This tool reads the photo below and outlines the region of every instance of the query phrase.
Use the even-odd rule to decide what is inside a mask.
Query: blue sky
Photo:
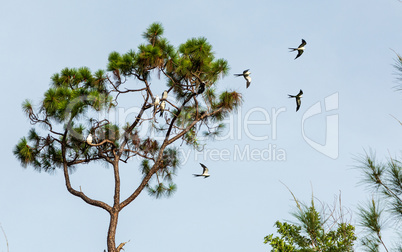
[[[164,36],[176,47],[193,37],[205,36],[212,45],[217,57],[227,59],[231,68],[230,74],[218,85],[243,93],[244,105],[228,124],[235,134],[227,139],[210,142],[203,153],[197,153],[186,148],[182,150],[188,157],[175,180],[179,189],[171,199],[154,200],[144,193],[121,213],[116,238],[117,242],[131,241],[125,245],[126,251],[268,251],[262,239],[274,231],[275,220],[293,220],[289,212],[295,207],[290,194],[282,182],[287,185],[301,201],[309,201],[312,193],[322,201],[332,203],[336,194],[342,193],[342,204],[352,210],[371,196],[359,183],[362,174],[355,168],[355,158],[371,148],[376,151],[378,158],[400,155],[401,126],[391,115],[401,119],[402,94],[394,89],[397,84],[393,64],[396,56],[390,49],[402,54],[402,4],[396,0],[312,1],[164,1],[150,3],[145,1],[17,1],[3,2],[0,11],[0,68],[2,72],[3,99],[1,99],[3,143],[0,148],[3,162],[0,169],[0,222],[7,235],[10,251],[104,251],[109,217],[105,211],[88,205],[67,192],[61,171],[51,175],[22,168],[12,154],[13,145],[31,128],[21,109],[22,100],[28,98],[38,103],[49,86],[51,76],[65,67],[88,67],[93,70],[106,68],[108,54],[113,51],[124,53],[142,43],[141,33],[153,22],[161,22],[166,30]],[[101,166],[85,165],[72,175],[72,183],[94,198],[111,202],[113,189],[112,170]],[[123,197],[129,195],[139,182],[138,163],[134,161],[122,167]],[[338,96],[335,110],[322,112],[305,120],[302,133],[303,116],[319,101],[324,111],[324,99],[334,94]],[[311,147],[302,134],[309,139],[322,145],[329,139],[337,139],[337,158],[333,159]],[[284,153],[284,160],[268,160],[250,155],[240,158],[238,153],[247,149],[256,153]],[[298,46],[302,38],[307,41],[306,52],[295,61],[295,53],[288,53],[288,47]],[[200,171],[199,162],[209,165],[211,177],[205,180],[193,178],[192,174]],[[232,76],[248,68],[252,70],[252,84],[246,91],[244,79]],[[296,114],[294,100],[288,99],[286,94],[296,94],[300,88],[304,91],[301,108]],[[337,129],[326,137],[328,126],[325,119],[330,115],[339,122],[330,126]],[[270,123],[245,126],[244,121],[267,121],[266,114],[271,119]],[[213,150],[218,153],[230,153],[224,161],[211,154]],[[0,233],[0,251],[6,251],[4,238]],[[273,122],[273,111],[280,111],[277,120]],[[264,140],[256,140],[255,136],[270,136]]]

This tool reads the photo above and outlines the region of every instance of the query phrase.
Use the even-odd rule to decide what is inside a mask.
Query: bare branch
[[[391,118],[392,117],[400,123],[401,126],[402,124],[402,122],[392,115],[390,113]]]
[[[7,252],[9,252],[9,246],[7,237],[5,232],[1,224],[0,223],[0,227],[2,231],[5,238],[7,248]]]
[[[82,192],[76,190],[72,188],[69,176],[68,167],[68,163],[66,160],[66,141],[68,130],[68,126],[67,128],[63,136],[61,149],[62,149],[63,164],[63,168],[66,186],[68,191],[72,194],[78,197],[79,197],[87,203],[91,205],[99,207],[104,209],[109,212],[111,212],[112,208],[107,204],[101,201],[91,199]],[[68,123],[68,125],[69,127],[71,124],[72,119],[70,119]]]
[[[116,249],[117,252],[121,251],[119,250],[124,250],[123,247],[126,243],[130,242],[130,239],[129,241],[121,243],[120,244]]]

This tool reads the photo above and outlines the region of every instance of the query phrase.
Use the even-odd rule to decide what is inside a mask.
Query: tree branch
[[[107,204],[101,201],[91,199],[82,192],[76,190],[72,188],[69,176],[68,169],[68,163],[66,159],[66,142],[68,130],[68,126],[63,135],[61,150],[62,149],[63,164],[63,168],[66,186],[68,191],[72,194],[78,197],[79,197],[87,203],[91,205],[99,207],[104,209],[109,212],[111,212],[112,208]],[[70,126],[72,119],[70,119],[67,125]]]

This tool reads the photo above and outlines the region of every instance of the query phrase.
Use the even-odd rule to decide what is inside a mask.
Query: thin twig
[[[0,222],[0,227],[2,231],[5,238],[6,243],[7,247],[7,252],[9,252],[9,246],[7,237],[5,232]]]
[[[126,243],[130,242],[130,240],[126,241],[128,242],[119,243],[121,244],[116,248],[117,252],[121,251],[119,250],[124,250],[123,247]]]
[[[392,115],[390,113],[391,118],[392,117],[400,123],[401,126],[402,124],[402,122]]]

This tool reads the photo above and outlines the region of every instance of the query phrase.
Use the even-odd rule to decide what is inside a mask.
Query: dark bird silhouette
[[[288,94],[289,98],[294,98],[296,99],[296,103],[297,107],[296,108],[296,113],[299,109],[301,104],[301,98],[303,94],[303,92],[300,88],[300,92],[296,95],[289,95]]]
[[[296,57],[294,58],[296,59],[302,55],[305,49],[304,46],[307,44],[305,40],[303,39],[302,38],[302,43],[300,44],[298,48],[288,48],[292,51],[290,52],[297,51],[298,51],[298,53]]]
[[[201,81],[197,91],[197,95],[200,94],[202,94],[205,90],[205,83],[202,82]]]
[[[243,76],[245,78],[246,82],[246,88],[248,88],[250,86],[251,82],[251,76],[250,78],[251,71],[250,73],[249,69],[245,70],[244,70],[242,74],[233,74],[238,77],[241,76]]]
[[[209,170],[208,169],[204,164],[200,163],[200,164],[203,168],[203,173],[201,174],[192,174],[197,177],[202,176],[205,178],[209,177],[211,175],[209,174],[208,173]]]

